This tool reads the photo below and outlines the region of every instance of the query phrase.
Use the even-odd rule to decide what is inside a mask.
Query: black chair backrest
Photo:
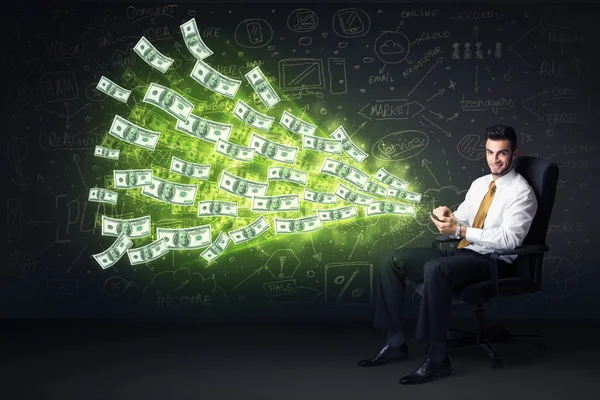
[[[559,173],[559,168],[556,163],[552,163],[547,160],[531,156],[517,156],[514,162],[514,170],[524,177],[532,188],[535,193],[538,203],[537,211],[527,236],[526,237],[523,244],[545,244],[546,236],[555,199],[557,185]],[[515,261],[516,272],[519,277],[535,280],[539,290],[541,283],[541,267],[543,255],[538,257],[530,256],[531,257],[522,256],[518,257]]]

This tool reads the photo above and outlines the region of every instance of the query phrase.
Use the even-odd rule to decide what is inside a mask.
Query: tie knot
[[[490,182],[489,189],[491,190],[495,190],[496,186],[496,184],[494,180]]]

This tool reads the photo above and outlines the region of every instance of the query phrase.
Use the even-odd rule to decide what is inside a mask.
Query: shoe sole
[[[433,380],[451,375],[451,370],[449,370],[434,375],[431,377],[424,380],[421,380],[412,382],[408,382],[404,383],[400,382],[400,384],[407,385],[414,385],[421,384],[433,381]]]
[[[384,362],[376,364],[369,364],[363,365],[357,364],[357,366],[364,368],[370,368],[401,361],[409,359],[409,355],[407,354],[408,355],[395,357]]]

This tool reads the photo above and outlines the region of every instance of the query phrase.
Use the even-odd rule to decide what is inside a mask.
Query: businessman
[[[396,250],[382,257],[378,267],[379,282],[375,318],[375,328],[387,329],[387,341],[381,350],[369,359],[359,361],[358,366],[373,367],[408,357],[408,348],[402,330],[406,281],[424,282],[424,291],[419,312],[415,338],[428,342],[427,356],[422,364],[410,374],[399,379],[401,384],[420,384],[451,374],[451,363],[446,354],[446,338],[453,291],[469,284],[489,280],[489,254],[496,249],[512,249],[521,245],[528,232],[537,209],[537,202],[535,194],[525,179],[513,170],[513,162],[517,155],[517,138],[513,127],[496,125],[486,129],[486,159],[491,173],[475,180],[471,185],[464,200],[455,212],[445,206],[438,207],[432,211],[440,220],[430,216],[440,234],[453,235],[461,240],[455,250],[444,250],[433,248],[410,248]],[[517,256],[500,256],[499,261],[499,277],[506,277],[515,272],[510,268]]]

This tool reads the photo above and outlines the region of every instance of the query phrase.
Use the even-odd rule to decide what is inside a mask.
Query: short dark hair
[[[517,148],[517,138],[516,134],[514,130],[511,126],[503,125],[494,125],[486,128],[486,135],[487,139],[496,140],[510,140],[511,151],[514,152]]]

